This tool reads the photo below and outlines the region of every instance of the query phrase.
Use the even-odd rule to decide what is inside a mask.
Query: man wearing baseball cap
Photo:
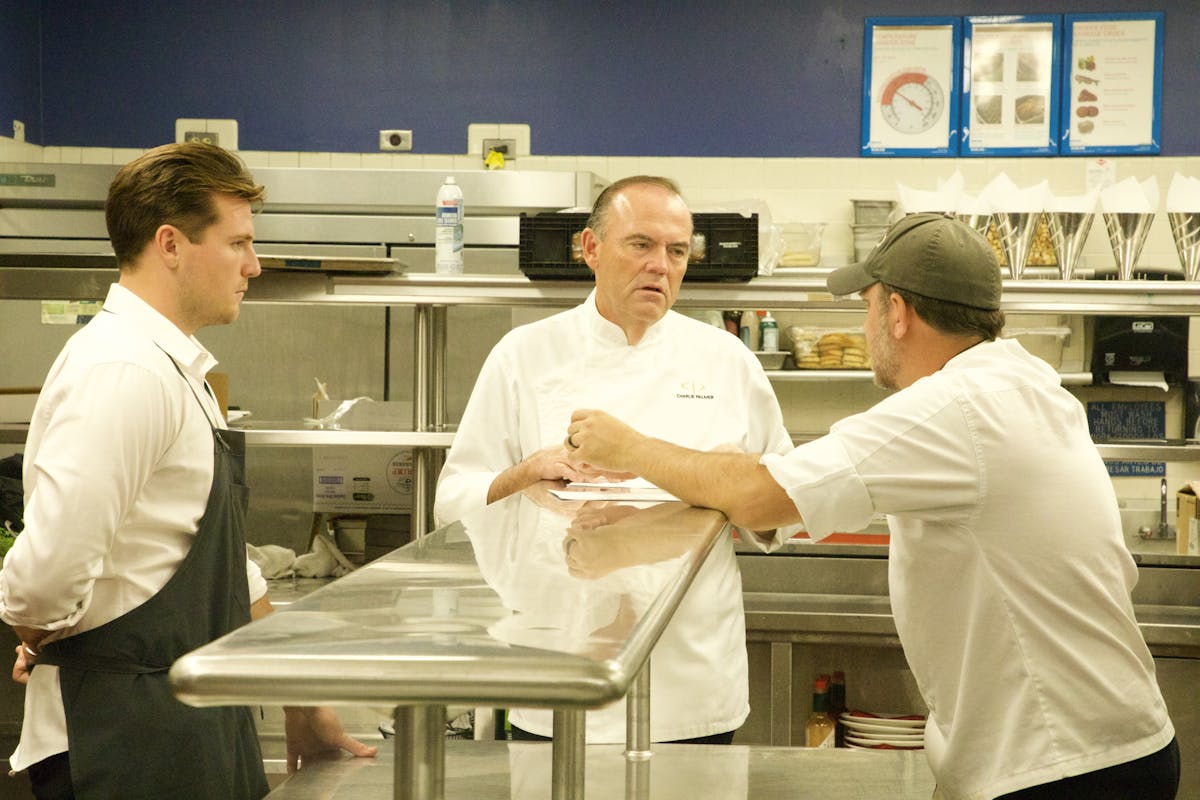
[[[600,411],[576,411],[565,439],[577,464],[636,473],[691,504],[718,508],[737,524],[759,531],[802,521],[812,538],[865,528],[876,513],[886,513],[890,530],[889,585],[894,619],[908,663],[929,709],[924,747],[941,798],[1021,800],[1074,797],[1167,800],[1177,795],[1180,755],[1149,652],[1134,617],[1131,593],[1138,571],[1125,545],[1114,491],[1078,400],[1062,388],[1056,372],[1012,340],[998,338],[1004,324],[999,267],[988,241],[967,225],[939,214],[915,214],[898,221],[864,262],[833,270],[826,282],[833,295],[860,294],[867,307],[864,328],[877,384],[898,390],[869,410],[837,422],[827,435],[784,454],[701,453],[647,437]]]

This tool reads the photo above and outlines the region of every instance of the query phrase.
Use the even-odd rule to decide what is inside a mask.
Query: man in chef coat
[[[998,266],[988,241],[964,224],[937,214],[918,214],[899,220],[865,262],[836,269],[827,279],[833,295],[861,294],[866,304],[865,330],[877,384],[900,390],[871,409],[837,422],[826,436],[784,454],[706,454],[643,435],[601,411],[579,410],[566,430],[574,461],[638,474],[689,502],[721,509],[735,522],[757,528],[802,522],[813,538],[864,527],[876,512],[888,514],[890,602],[906,657],[929,709],[924,747],[942,798],[1029,800],[1056,797],[1174,799],[1180,756],[1150,656],[1134,617],[1131,594],[1138,572],[1124,542],[1114,489],[1092,440],[1081,403],[1061,387],[1056,371],[1011,340],[997,339],[1004,324]]]
[[[253,718],[247,708],[192,709],[173,698],[166,672],[176,658],[271,610],[264,579],[246,554],[243,525],[246,499],[242,433],[228,430],[204,375],[217,363],[193,335],[201,327],[235,322],[250,279],[261,273],[253,245],[253,209],[264,193],[236,156],[213,145],[193,143],[160,146],[120,168],[109,190],[105,216],[120,272],[98,315],[70,339],[50,369],[33,414],[24,457],[25,526],[0,570],[0,616],[20,637],[13,678],[27,684],[21,740],[10,760],[14,771],[28,770],[37,798],[262,798],[268,791]],[[364,757],[376,751],[348,737],[329,708],[285,709],[289,770],[305,759],[345,749]]]
[[[436,488],[435,515],[444,524],[543,480],[574,480],[597,476],[597,471],[570,462],[561,439],[573,409],[586,406],[607,409],[669,440],[702,450],[727,446],[749,452],[785,453],[792,448],[776,398],[757,359],[734,335],[671,311],[689,262],[692,216],[673,181],[641,175],[612,183],[598,198],[582,238],[583,255],[595,278],[595,289],[580,306],[509,332],[489,354],[474,387]],[[689,592],[664,638],[678,645],[654,650],[651,674],[651,738],[655,741],[729,742],[748,714],[748,676],[741,583],[729,536],[716,546],[705,568],[719,574],[713,583],[721,589],[702,597]],[[616,704],[587,714],[588,742],[624,742],[624,704]],[[516,710],[510,716],[518,737],[551,735],[551,712]]]

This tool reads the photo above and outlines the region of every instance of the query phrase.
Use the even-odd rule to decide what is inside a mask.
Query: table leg
[[[627,694],[626,741],[625,757],[629,760],[645,760],[651,758],[650,725],[650,663],[648,659],[631,683]]]
[[[770,744],[776,746],[791,746],[792,739],[792,644],[788,642],[772,642],[770,650],[771,667],[770,672],[770,694],[771,698],[770,717]]]
[[[583,800],[585,779],[586,711],[575,711],[553,710],[552,772],[551,800]]]
[[[650,776],[652,761],[647,759],[641,760],[627,760],[625,770],[625,800],[650,800]]]
[[[442,705],[423,706],[397,706],[395,710],[395,764],[393,797],[397,800],[443,800],[445,781],[445,737],[446,707]]]

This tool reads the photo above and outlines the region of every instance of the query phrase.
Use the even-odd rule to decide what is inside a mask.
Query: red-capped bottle
[[[813,709],[806,725],[806,746],[817,748],[833,748],[835,744],[835,735],[836,725],[829,712],[829,681],[827,676],[821,676],[814,681],[813,700]]]

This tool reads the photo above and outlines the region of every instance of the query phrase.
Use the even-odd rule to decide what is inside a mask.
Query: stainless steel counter
[[[832,800],[929,800],[935,784],[922,751],[880,751],[730,746],[655,745],[652,760],[627,762],[619,745],[588,745],[586,779],[589,797],[667,800],[791,800],[810,797]],[[536,743],[448,741],[446,796],[476,800],[538,800],[550,797],[551,747]],[[347,758],[308,766],[281,784],[268,796],[269,800],[385,800],[391,796],[393,766],[389,753],[372,760]]]
[[[265,703],[395,705],[397,746],[395,782],[398,797],[441,798],[444,779],[443,732],[447,703],[554,708],[555,797],[583,797],[583,709],[599,707],[630,693],[634,716],[648,717],[648,656],[727,523],[718,512],[671,503],[645,508],[617,505],[622,512],[601,518],[588,509],[533,491],[504,500],[396,551],[178,660],[170,672],[179,699],[196,706]],[[582,536],[573,524],[586,509],[588,532],[603,527],[609,547],[590,535],[585,563],[570,548]],[[649,749],[648,728],[632,724],[628,748],[637,755]],[[556,591],[535,593],[519,589],[547,584]]]

